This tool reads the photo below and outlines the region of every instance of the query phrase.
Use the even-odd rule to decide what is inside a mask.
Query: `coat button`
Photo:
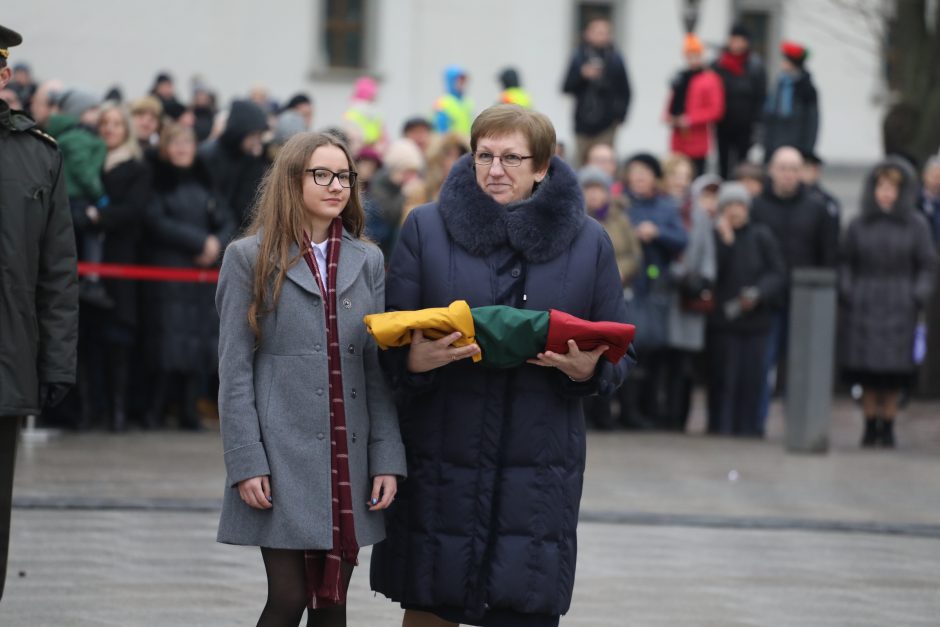
[[[319,301],[315,300],[314,299],[313,306],[315,307],[319,307]]]
[[[348,347],[348,351],[350,354],[354,354],[355,352],[355,346],[352,344],[351,343]]]
[[[315,350],[317,351],[321,351],[321,346],[319,343],[315,345]]]
[[[356,399],[357,397],[357,393],[356,389],[352,389],[351,392],[351,398]]]
[[[352,442],[355,443],[356,443],[357,439],[357,435],[354,431],[352,434]]]
[[[317,439],[319,440],[323,440],[325,438],[325,434],[323,432],[319,432],[317,435]]]
[[[318,396],[322,396],[324,391],[323,390],[322,388],[318,388],[316,391],[316,393]]]
[[[518,268],[514,268],[511,272],[511,276],[514,278],[518,278],[521,274],[521,270]]]
[[[351,309],[352,305],[351,301],[348,299],[344,299],[343,303],[343,307],[346,309]]]

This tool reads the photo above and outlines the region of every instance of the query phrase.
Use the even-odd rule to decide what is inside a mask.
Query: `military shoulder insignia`
[[[27,129],[27,132],[45,141],[54,147],[58,148],[58,144],[56,139],[42,130],[38,127],[34,126],[34,127]]]

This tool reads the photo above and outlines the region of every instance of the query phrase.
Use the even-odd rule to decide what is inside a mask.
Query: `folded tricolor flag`
[[[592,350],[602,345],[610,347],[603,356],[612,363],[617,363],[625,354],[634,336],[635,325],[612,322],[595,322],[584,320],[557,310],[543,311],[524,310],[505,306],[489,306],[470,309],[466,301],[456,301],[446,308],[435,308],[412,311],[399,311],[365,316],[364,322],[381,349],[410,344],[412,330],[421,329],[428,338],[438,339],[458,330],[463,335],[454,345],[464,346],[477,342],[482,352],[472,359],[494,368],[509,368],[521,365],[541,352],[550,351],[561,354],[568,353],[567,340],[574,339],[581,350]]]

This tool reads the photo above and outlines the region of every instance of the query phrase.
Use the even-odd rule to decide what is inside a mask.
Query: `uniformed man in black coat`
[[[61,400],[75,380],[76,352],[78,329],[78,291],[75,243],[62,169],[62,157],[53,139],[40,131],[33,120],[0,101],[0,233],[0,399],[0,599],[4,588],[8,552],[15,452],[21,416],[36,414]],[[10,81],[9,48],[20,44],[23,38],[17,33],[0,25],[0,90]]]

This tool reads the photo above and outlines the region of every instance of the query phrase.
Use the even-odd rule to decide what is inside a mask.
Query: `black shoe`
[[[97,282],[85,280],[80,283],[79,290],[79,299],[83,302],[98,308],[109,310],[115,308],[115,302],[107,293],[103,285]]]
[[[895,448],[896,444],[894,434],[894,419],[890,420],[880,420],[880,431],[878,439],[881,447],[891,449]]]
[[[867,448],[872,448],[877,444],[879,433],[879,419],[875,418],[866,418],[864,434],[861,442],[861,446]]]

